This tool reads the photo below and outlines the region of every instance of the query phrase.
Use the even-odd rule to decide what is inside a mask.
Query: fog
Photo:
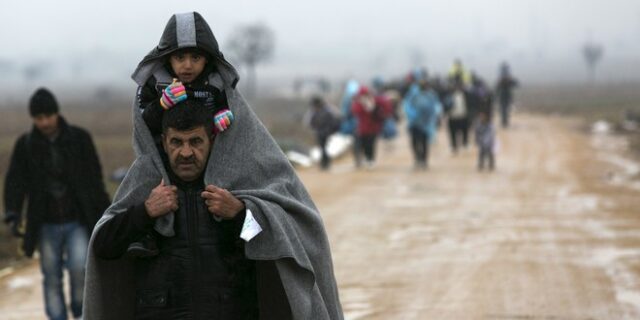
[[[432,74],[446,73],[454,58],[460,58],[465,65],[492,81],[501,61],[509,61],[515,74],[525,82],[535,84],[584,82],[588,74],[580,48],[588,41],[603,45],[605,55],[597,67],[597,83],[611,83],[640,80],[640,2],[631,0],[603,1],[566,0],[486,1],[461,0],[435,1],[317,1],[280,0],[276,1],[114,1],[94,3],[87,1],[60,0],[56,1],[23,1],[6,4],[0,14],[2,48],[0,55],[0,83],[3,91],[16,95],[42,85],[63,89],[100,85],[118,88],[135,87],[129,76],[141,58],[156,45],[167,21],[174,12],[199,11],[210,24],[224,52],[228,36],[237,26],[261,21],[275,31],[276,47],[274,58],[257,68],[261,87],[275,90],[290,83],[294,77],[321,76],[337,81],[352,77],[367,81],[373,76],[399,77],[415,66],[425,66]],[[38,71],[28,75],[29,69]]]

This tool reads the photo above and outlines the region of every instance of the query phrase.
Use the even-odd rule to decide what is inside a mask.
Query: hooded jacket
[[[278,315],[262,316],[273,307],[269,280],[277,280],[283,289],[292,319],[343,319],[328,241],[320,214],[288,160],[269,133],[239,93],[235,89],[238,79],[237,71],[220,56],[215,61],[217,72],[209,80],[222,86],[227,94],[230,109],[235,115],[234,125],[215,138],[204,174],[204,182],[227,189],[244,202],[262,228],[262,232],[245,244],[245,257],[256,261],[256,272],[258,276],[258,296],[261,318],[278,319]],[[85,319],[132,319],[134,315],[135,297],[133,263],[128,259],[106,260],[98,258],[93,250],[94,233],[89,246],[83,315]],[[170,181],[152,137],[140,114],[138,103],[134,100],[133,111],[134,132],[133,141],[136,158],[116,194],[113,202],[96,226],[96,231],[108,220],[137,204],[142,203],[160,180]],[[162,66],[162,62],[156,58],[160,52],[167,52],[183,43],[216,43],[212,33],[205,21],[196,12],[172,16],[159,44],[138,67],[132,77],[140,86]],[[174,215],[168,214],[155,221],[154,230],[167,238],[174,235]]]
[[[218,43],[209,26],[202,16],[196,12],[189,12],[191,13],[177,14],[173,15],[168,22],[162,35],[159,44],[144,57],[132,75],[133,80],[140,86],[144,85],[150,77],[163,68],[167,56],[179,49],[196,47],[201,49],[211,55],[213,65],[217,68],[220,74],[225,78],[221,79],[231,87],[235,89],[239,78],[235,69],[230,63],[226,61],[222,53],[220,52]],[[215,84],[221,85],[221,82],[216,81]]]
[[[6,176],[4,191],[4,200],[6,212],[10,214],[21,215],[25,199],[28,203],[26,213],[27,221],[23,247],[26,256],[31,257],[38,242],[40,229],[51,206],[49,204],[52,200],[43,182],[48,174],[47,169],[50,156],[49,146],[51,142],[34,127],[31,131],[21,136],[17,141],[12,154],[10,164]],[[82,129],[68,124],[61,115],[58,124],[60,132],[55,143],[57,144],[64,162],[61,168],[64,176],[64,181],[71,204],[67,209],[76,212],[69,212],[91,232],[103,211],[111,204],[104,186],[101,166],[93,143],[89,133]]]
[[[372,110],[368,110],[363,103],[359,99],[370,92],[365,87],[361,87],[360,91],[353,101],[352,107],[352,111],[357,120],[356,134],[360,136],[369,135],[378,135],[382,130],[384,121],[392,114],[392,107],[388,100],[381,96],[372,96],[374,106]]]
[[[353,99],[358,93],[360,86],[357,81],[352,79],[347,82],[341,102],[341,111],[343,119],[341,124],[340,131],[343,134],[350,135],[354,135],[357,125],[357,120],[352,111]]]
[[[430,137],[430,141],[434,141],[434,138],[437,131],[437,125],[438,119],[442,111],[442,106],[436,93],[432,89],[422,90],[417,84],[413,84],[403,102],[405,114],[406,114],[409,128],[417,128],[426,134]]]
[[[220,110],[227,107],[227,99],[218,74],[220,70],[233,70],[232,66],[226,61],[210,28],[199,13],[191,13],[174,15],[167,24],[160,40],[159,45],[152,50],[142,59],[133,75],[133,79],[139,86],[137,93],[138,103],[143,112],[143,118],[151,130],[153,135],[159,135],[161,131],[161,120],[164,109],[160,105],[159,100],[162,91],[171,83],[173,78],[177,78],[167,60],[170,55],[178,50],[188,48],[197,48],[206,54],[208,62],[204,70],[192,83],[186,84],[188,97],[200,100],[214,114]],[[231,79],[231,85],[234,89],[238,79]],[[189,28],[190,24],[196,28]],[[213,77],[213,81],[210,81],[209,77]]]

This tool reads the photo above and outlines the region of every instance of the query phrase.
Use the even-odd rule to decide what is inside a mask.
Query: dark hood
[[[210,63],[213,63],[225,82],[234,89],[239,79],[238,73],[232,65],[226,60],[220,51],[218,43],[208,24],[200,14],[196,12],[187,12],[189,13],[174,14],[168,22],[162,35],[158,45],[145,56],[132,75],[132,79],[139,85],[144,85],[151,75],[165,64],[166,57],[178,49],[196,47],[206,52],[210,57]]]

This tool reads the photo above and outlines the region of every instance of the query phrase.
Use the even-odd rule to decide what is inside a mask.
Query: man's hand
[[[233,219],[241,210],[245,208],[244,203],[231,194],[229,191],[209,184],[202,193],[201,195],[205,200],[209,212],[224,219]]]
[[[153,218],[156,218],[167,214],[178,209],[177,186],[165,186],[163,178],[159,185],[153,189],[144,204],[148,215]]]
[[[21,221],[21,220],[18,215],[12,212],[8,212],[5,216],[4,221],[9,227],[11,231],[11,234],[15,237],[23,237],[24,235],[20,229]]]

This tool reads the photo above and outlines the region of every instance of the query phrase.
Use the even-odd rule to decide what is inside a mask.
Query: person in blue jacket
[[[428,80],[424,78],[412,86],[409,90],[404,100],[404,111],[406,116],[411,137],[411,143],[415,159],[415,168],[418,169],[426,170],[428,166],[429,144],[434,140],[437,130],[437,125],[438,119],[442,111],[442,106],[435,91],[431,87]]]

